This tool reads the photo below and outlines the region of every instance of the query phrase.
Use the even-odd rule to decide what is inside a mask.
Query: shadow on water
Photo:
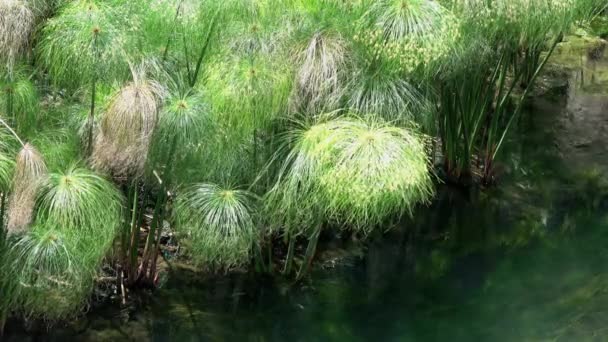
[[[274,279],[266,279],[246,274],[235,274],[204,282],[184,270],[173,274],[166,285],[140,305],[120,310],[113,304],[96,308],[79,321],[36,336],[9,330],[7,340],[65,340],[246,341],[539,341],[606,340],[608,336],[608,218],[608,179],[604,175],[608,169],[608,58],[594,60],[585,55],[581,57],[580,64],[567,70],[569,84],[563,92],[549,94],[535,99],[511,137],[503,159],[505,167],[502,185],[494,189],[468,192],[442,187],[431,207],[418,209],[414,218],[366,244],[364,253],[327,251],[341,256],[325,261],[314,272],[310,282],[293,287]]]

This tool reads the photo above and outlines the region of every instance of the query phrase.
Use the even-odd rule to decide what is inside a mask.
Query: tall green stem
[[[166,216],[169,209],[168,204],[171,199],[170,197],[169,190],[172,183],[172,170],[173,170],[178,140],[178,135],[174,136],[170,146],[169,154],[167,157],[165,171],[163,175],[164,182],[163,193],[164,200],[157,219],[158,220],[157,225],[156,239],[152,259],[152,263],[150,271],[150,278],[153,282],[155,280],[156,268],[158,257],[160,253],[160,247],[164,218]]]
[[[212,19],[209,30],[199,53],[194,72],[190,80],[190,86],[193,87],[195,86],[198,80],[203,60],[206,55],[211,39],[214,33],[217,21],[219,10],[215,12],[215,13]]]
[[[0,309],[0,340],[3,335],[4,335],[4,331],[7,317],[7,313],[4,310]]]
[[[22,147],[25,147],[25,143],[11,127],[11,126],[7,124],[4,120],[0,118],[0,125],[4,126],[8,131],[15,137]]]
[[[513,114],[509,120],[493,153],[492,154],[492,159],[494,159],[499,150],[502,145],[510,127],[514,121],[516,117],[520,114],[523,107],[524,102],[536,79],[554,52],[557,45],[563,38],[563,34],[561,32],[555,39],[552,45],[546,55],[542,61],[538,66],[535,71],[530,80],[530,84],[525,90],[521,96],[518,104],[516,109]]]
[[[309,240],[309,241],[305,256],[296,278],[297,281],[301,280],[308,272],[312,264],[312,262],[316,253],[318,242],[322,228],[322,224],[318,224],[316,228]]]
[[[96,89],[97,81],[97,68],[95,63],[93,68],[93,72],[91,86],[91,90],[90,111],[88,119],[88,132],[87,155],[91,155],[93,148],[93,131],[95,116]],[[98,43],[98,32],[94,30],[93,37],[93,48],[95,56],[98,60],[95,62],[99,62]]]
[[[6,108],[7,116],[11,122],[12,125],[15,125],[16,121],[15,115],[14,112],[14,103],[13,105],[14,99],[14,88],[11,86],[5,90],[6,92]]]
[[[160,240],[162,229],[163,217],[169,197],[168,192],[170,186],[173,163],[175,156],[175,152],[179,136],[175,135],[172,139],[169,149],[164,157],[164,164],[160,165],[164,167],[164,171],[160,176],[158,180],[160,189],[155,205],[154,211],[143,254],[142,262],[139,268],[139,277],[146,277],[147,273],[149,281],[153,281],[156,271],[156,260],[158,256],[160,248]]]
[[[6,237],[6,232],[4,222],[4,218],[6,206],[6,193],[2,192],[0,195],[0,262],[3,258],[2,254]],[[5,305],[0,304],[0,341],[4,334],[4,330],[6,319],[8,314],[6,310],[9,308],[2,307]]]
[[[136,266],[138,253],[139,239],[139,229],[142,217],[144,213],[143,207],[138,210],[138,193],[137,182],[135,182],[133,201],[131,214],[130,235],[128,253],[128,278],[131,285],[136,282]],[[145,199],[143,203],[142,207],[145,206]]]
[[[173,28],[172,32],[175,31],[176,24],[180,14],[182,5],[184,1],[180,0],[178,4],[173,22]],[[165,62],[167,59],[171,41],[171,37],[170,36],[167,40],[165,48],[163,53],[163,57],[162,61]]]
[[[289,233],[288,238],[289,243],[288,246],[288,250],[287,254],[283,271],[283,274],[287,275],[287,274],[291,273],[291,271],[295,249],[295,244],[296,240],[295,236],[292,235],[294,234]]]
[[[158,228],[159,222],[159,216],[162,209],[161,208],[165,201],[164,191],[162,191],[158,196],[156,201],[152,219],[150,225],[150,227],[146,241],[142,258],[142,262],[139,268],[139,274],[138,278],[141,279],[148,273],[148,267],[151,254],[153,254],[151,250],[154,243],[156,232]]]
[[[6,194],[7,193],[3,192],[0,195],[0,247],[1,249],[5,238],[6,231],[5,227],[4,218],[6,207]]]

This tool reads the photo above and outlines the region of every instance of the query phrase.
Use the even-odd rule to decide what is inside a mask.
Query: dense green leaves
[[[43,37],[38,48],[38,59],[51,75],[53,82],[72,89],[89,82],[95,78],[99,78],[111,81],[117,78],[123,78],[127,75],[127,41],[128,27],[120,27],[119,10],[103,3],[97,3],[93,1],[79,0],[69,4],[61,10],[59,15],[50,19],[43,29]]]
[[[6,207],[2,230],[9,229],[9,239],[0,238],[0,267],[7,272],[0,279],[0,312],[7,309],[28,316],[56,319],[75,313],[86,301],[103,258],[116,246],[114,265],[126,286],[156,282],[157,262],[167,230],[174,230],[190,257],[202,267],[227,269],[248,264],[255,252],[267,248],[265,242],[284,232],[290,240],[289,259],[293,259],[295,236],[311,237],[306,260],[312,260],[321,229],[338,228],[365,235],[429,201],[433,193],[433,172],[428,143],[435,137],[448,175],[459,182],[478,174],[488,181],[507,132],[517,118],[526,97],[554,47],[573,25],[585,24],[606,7],[599,0],[358,0],[201,0],[126,1],[0,0],[0,118],[12,136],[0,134],[0,187]],[[513,111],[509,105],[513,93],[521,96]],[[123,195],[109,179],[118,184],[129,202],[123,204]],[[212,184],[237,184],[225,188]]]
[[[8,290],[12,300],[12,308],[27,317],[57,320],[76,315],[84,305],[93,285],[94,268],[82,263],[81,257],[75,249],[74,242],[69,239],[62,230],[43,226],[34,226],[28,234],[16,238],[12,238],[8,241],[11,245],[6,253],[3,269],[10,278]]]
[[[273,215],[283,216],[287,228],[298,231],[309,229],[310,221],[320,215],[341,225],[367,233],[392,216],[410,211],[414,205],[428,200],[433,192],[423,138],[409,130],[369,120],[342,118],[318,123],[290,134],[288,144],[292,146],[279,175],[277,183],[270,193],[269,203],[275,205]]]
[[[13,308],[25,316],[53,320],[61,319],[78,313],[85,303],[94,283],[94,278],[102,260],[114,239],[117,227],[120,223],[122,202],[120,195],[114,186],[106,180],[84,169],[72,168],[63,173],[51,173],[45,183],[33,190],[37,199],[35,218],[26,231],[19,235],[13,235],[9,237],[3,251],[3,266],[9,279],[3,285],[3,291],[9,291]]]
[[[185,191],[176,201],[176,230],[184,238],[189,249],[189,253],[197,263],[211,267],[227,268],[227,267],[243,265],[249,261],[251,252],[260,235],[254,220],[255,208],[257,200],[255,196],[247,191],[225,188],[211,184],[196,184]]]

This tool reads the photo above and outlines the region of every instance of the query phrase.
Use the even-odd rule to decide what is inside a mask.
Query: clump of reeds
[[[47,174],[46,166],[42,157],[36,149],[31,144],[25,144],[17,156],[13,180],[13,187],[9,201],[7,228],[9,235],[26,232],[32,220],[37,193]]]
[[[25,1],[21,0],[0,0],[0,57],[6,64],[9,70],[11,70],[18,56],[24,52],[29,43],[30,37],[34,28],[35,20],[34,14]]]
[[[276,217],[286,217],[287,227],[298,229],[306,228],[307,223],[301,222],[302,227],[293,227],[294,221],[285,215],[297,218],[309,216],[305,211],[313,211],[315,215],[322,214],[327,222],[332,220],[348,228],[368,232],[391,216],[411,212],[412,207],[429,199],[433,192],[425,150],[425,142],[423,138],[404,128],[394,127],[382,123],[353,118],[338,118],[306,127],[301,130],[294,130],[289,143],[292,147],[279,174],[278,180],[269,197],[269,203],[277,205]]]
[[[254,215],[257,200],[254,195],[246,191],[222,187],[212,184],[196,184],[180,194],[176,202],[176,209],[177,221],[176,230],[184,240],[190,255],[197,263],[209,267],[227,268],[246,264],[250,259],[252,249],[259,237],[259,232],[255,224]]]
[[[337,109],[345,93],[345,83],[349,65],[347,42],[337,34],[332,34],[325,32],[316,32],[303,48],[299,51],[296,59],[298,66],[294,88],[290,99],[293,112],[297,112],[317,114]]]
[[[131,175],[140,175],[143,171],[151,141],[158,119],[160,104],[165,92],[164,88],[159,83],[147,79],[143,70],[133,70],[133,81],[119,90],[111,100],[101,119],[100,127],[96,137],[91,158],[92,165],[97,169],[111,173],[116,179],[123,179]]]

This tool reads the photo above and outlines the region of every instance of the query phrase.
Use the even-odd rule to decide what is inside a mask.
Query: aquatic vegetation
[[[29,226],[32,222],[34,209],[37,193],[47,173],[46,165],[42,157],[36,149],[31,144],[25,144],[17,156],[13,180],[13,186],[8,207],[6,228],[9,235],[21,233],[28,230]]]
[[[388,70],[375,70],[370,68],[362,70],[349,84],[349,94],[348,105],[350,110],[362,116],[371,113],[379,115],[386,120],[391,121],[401,121],[402,124],[416,120],[422,123],[427,121],[426,117],[429,115],[427,107],[426,100],[415,86],[410,82],[401,78],[399,74]]]
[[[301,218],[320,214],[341,225],[366,233],[391,216],[410,211],[413,206],[429,199],[432,193],[432,183],[425,151],[425,141],[410,130],[355,118],[338,118],[290,132],[287,145],[294,146],[287,156],[279,174],[277,183],[270,193],[270,203],[277,203],[275,216],[284,215],[290,224],[285,226],[298,232],[309,229],[310,221],[302,221],[294,227]]]
[[[4,73],[0,72],[0,107],[6,115],[6,117],[9,121],[21,134],[26,135],[32,131],[36,123],[36,117],[39,106],[38,92],[32,81],[31,72],[25,67],[18,65],[14,65]]]
[[[75,315],[83,308],[94,283],[94,270],[81,264],[79,256],[75,252],[73,242],[59,229],[55,229],[42,226],[35,226],[28,234],[18,237],[15,241],[9,240],[11,246],[5,257],[6,261],[4,265],[15,284],[12,289],[13,308],[17,306],[19,314],[31,318],[42,318],[50,320],[56,320]]]
[[[45,163],[49,172],[61,172],[73,166],[81,160],[81,152],[80,139],[78,135],[67,127],[62,128],[46,129],[43,134],[39,134],[31,139],[32,145],[36,146],[39,153],[45,157]]]
[[[176,200],[176,231],[187,240],[188,252],[198,264],[214,267],[226,268],[243,265],[250,261],[251,252],[260,234],[256,226],[254,218],[256,198],[254,194],[241,190],[226,189],[212,184],[197,184],[186,190]]]
[[[461,36],[454,46],[454,54],[442,61],[445,72],[435,79],[433,87],[437,89],[438,111],[438,130],[442,145],[445,171],[450,178],[459,182],[470,182],[476,175],[485,184],[494,183],[494,169],[495,161],[510,127],[515,122],[536,79],[559,42],[577,17],[564,1],[522,1],[487,3],[483,1],[456,1],[451,5],[456,13],[460,14]],[[515,94],[520,98],[512,102]]]
[[[62,172],[48,174],[48,180],[41,187],[38,194],[38,204],[36,220],[60,227],[69,235],[81,236],[80,243],[87,240],[94,241],[99,246],[98,251],[91,250],[90,252],[102,257],[113,240],[120,222],[122,205],[122,197],[114,185],[102,177],[84,168],[72,167]]]
[[[0,267],[9,274],[0,278],[0,323],[5,313],[55,320],[75,313],[85,304],[103,259],[116,276],[116,286],[125,303],[129,288],[158,284],[158,260],[168,253],[165,244],[173,232],[188,255],[200,268],[228,270],[255,264],[258,270],[275,271],[280,264],[286,276],[303,252],[298,279],[304,276],[314,257],[321,232],[334,231],[363,238],[429,202],[434,194],[435,164],[441,164],[449,181],[494,184],[499,155],[508,132],[516,123],[539,74],[558,43],[576,25],[587,25],[606,5],[596,0],[443,0],[389,0],[367,1],[312,0],[209,0],[115,1],[0,0],[0,151]],[[301,242],[309,245],[302,253]]]
[[[97,82],[101,80],[111,82],[126,73],[127,67],[126,41],[125,32],[116,26],[117,10],[105,4],[98,4],[92,1],[81,0],[71,3],[62,9],[60,15],[50,19],[43,29],[43,35],[37,51],[38,59],[46,68],[55,84],[71,89],[77,88],[86,84],[90,84],[90,111],[88,119],[86,137],[87,141],[86,150],[90,153],[93,147]]]
[[[347,43],[338,33],[320,32],[315,32],[306,45],[301,48],[296,59],[299,66],[297,72],[293,92],[290,98],[293,111],[298,112],[317,114],[334,110],[338,108],[346,93],[346,77],[349,70],[348,47]]]
[[[457,40],[460,34],[459,23],[456,17],[437,2],[424,0],[407,1],[397,0],[384,0],[374,2],[363,17],[362,26],[355,35],[354,40],[366,47],[368,55],[365,60],[369,63],[383,60],[410,77],[417,72],[429,72],[428,66],[445,57],[450,53],[453,42]]]
[[[0,60],[5,64],[10,73],[15,62],[20,55],[24,53],[29,43],[30,37],[34,29],[35,22],[35,18],[34,14],[26,1],[18,0],[2,0],[0,3]]]
[[[173,138],[177,138],[179,146],[184,146],[184,144],[199,142],[203,139],[205,134],[211,130],[208,114],[209,109],[203,98],[199,95],[193,94],[178,94],[171,94],[166,101],[163,110],[160,115],[158,125],[158,133],[162,140],[169,141]],[[182,144],[179,144],[180,140]]]
[[[43,184],[37,183],[36,187],[26,188],[27,193],[18,198],[11,196],[11,201],[20,200],[21,207],[32,205],[32,201],[23,196],[35,196],[34,207],[20,208],[9,207],[9,231],[11,235],[6,242],[3,263],[8,275],[14,283],[4,285],[14,291],[12,301],[18,312],[26,317],[40,318],[55,320],[74,315],[85,305],[94,283],[94,276],[114,239],[121,216],[121,196],[110,182],[85,169],[72,168],[62,173],[51,173]],[[11,228],[12,220],[27,226],[27,232],[20,227]],[[16,228],[20,228],[21,235],[16,235]],[[41,170],[29,170],[30,174]],[[14,219],[12,215],[22,215]]]
[[[159,107],[165,92],[163,88],[159,83],[147,79],[144,70],[133,70],[133,81],[118,91],[111,100],[101,119],[99,130],[96,137],[91,158],[93,166],[99,169],[110,173],[117,179],[125,178],[131,173],[142,173],[144,167],[152,135],[158,119]]]
[[[37,58],[50,74],[52,81],[62,86],[72,88],[95,82],[100,78],[111,82],[114,79],[123,77],[128,68],[126,57],[126,43],[125,32],[117,24],[118,10],[108,5],[90,1],[83,0],[70,3],[60,10],[59,15],[50,19],[44,27],[41,40],[37,48]]]

